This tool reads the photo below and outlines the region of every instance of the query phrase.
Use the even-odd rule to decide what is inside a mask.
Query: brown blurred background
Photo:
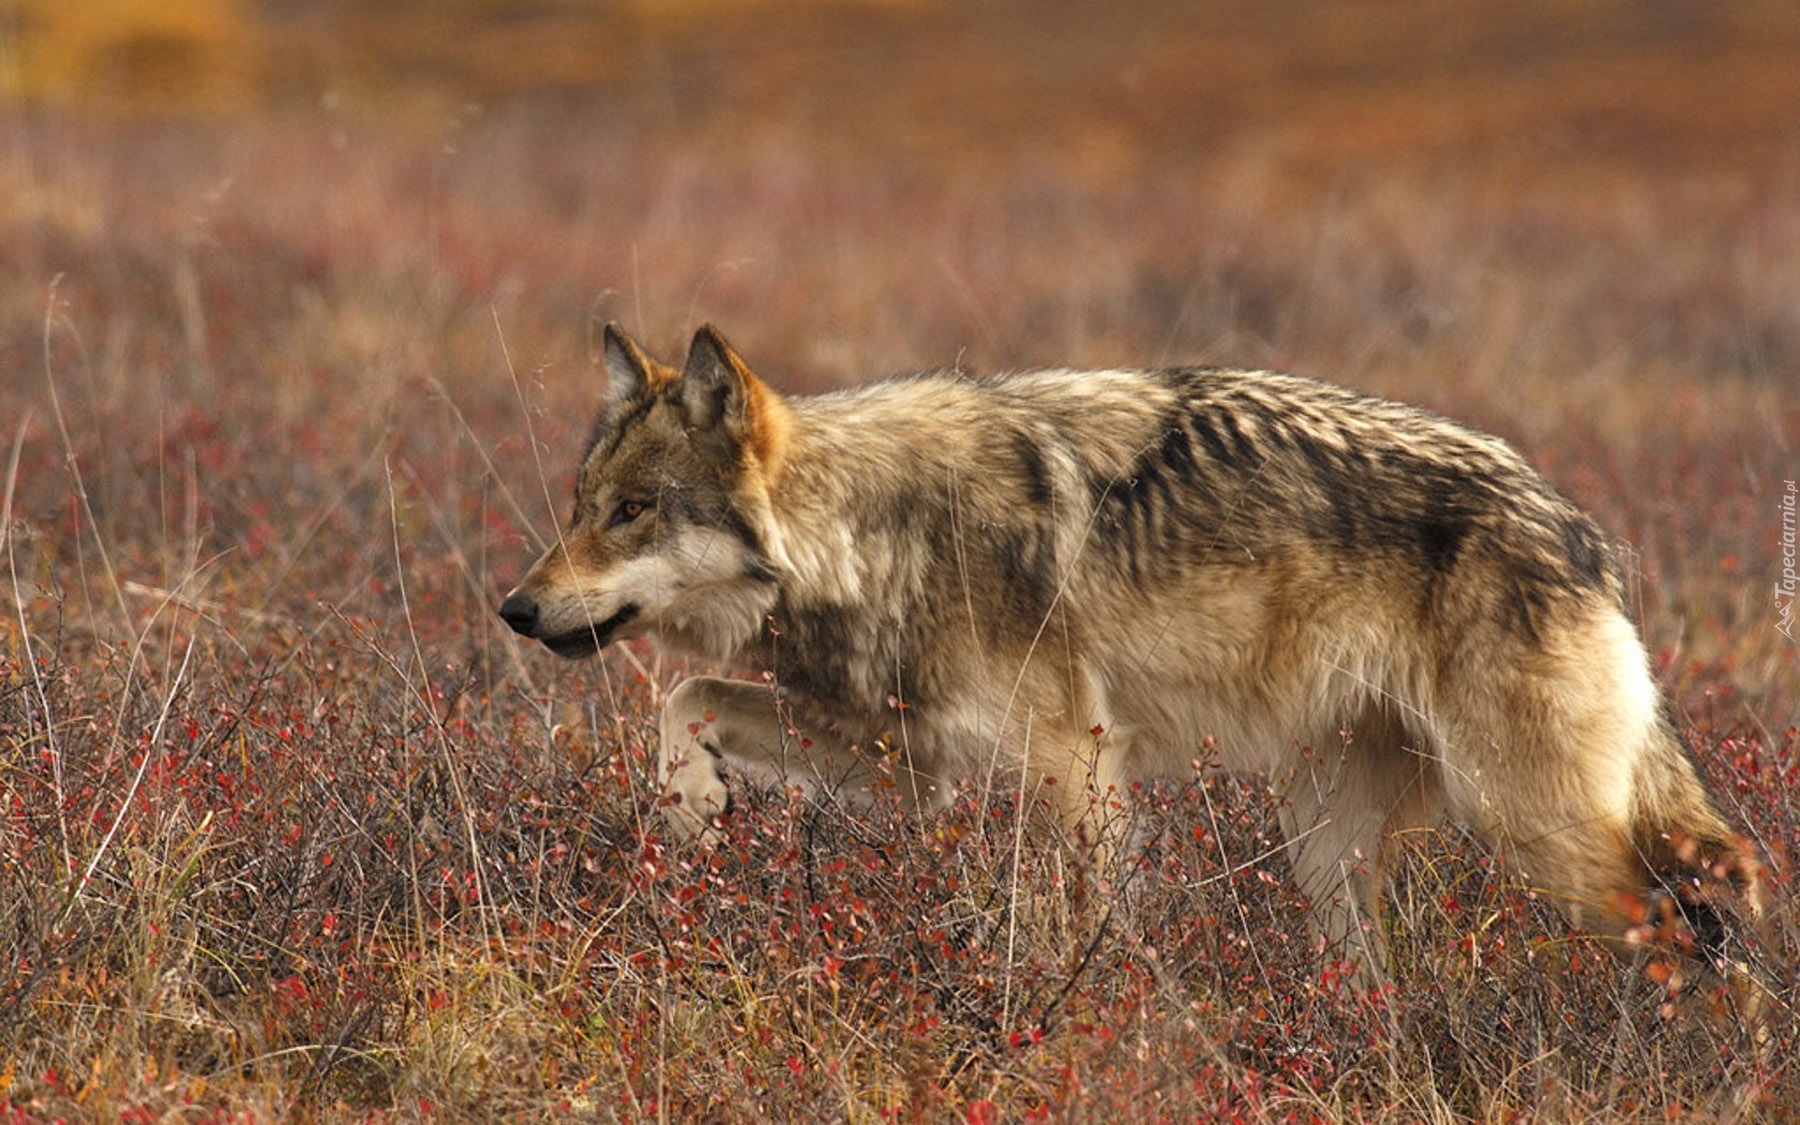
[[[1507,162],[1545,174],[1598,162],[1623,169],[1693,167],[1752,176],[1795,166],[1800,130],[1800,14],[1789,0],[1292,0],[1252,4],[1150,0],[1121,6],[1048,0],[395,0],[3,0],[0,15],[7,32],[0,81],[11,96],[140,114],[199,111],[228,114],[318,104],[459,106],[517,101],[597,105],[660,128],[708,130],[724,140],[772,127],[828,138],[873,159],[932,163],[1036,155],[1069,159],[1096,176],[1127,176],[1170,159],[1224,159],[1249,144],[1294,170],[1327,171],[1366,159]]]
[[[1381,276],[1350,279],[1365,297],[1441,324],[1456,288],[1523,275],[1507,261],[1461,278],[1428,279],[1433,253],[1445,264],[1495,258],[1576,270],[1582,257],[1627,252],[1607,265],[1603,299],[1615,309],[1646,299],[1657,345],[1644,358],[1766,371],[1800,361],[1787,299],[1771,295],[1794,275],[1781,245],[1800,181],[1800,8],[1789,0],[1280,0],[1255,4],[1145,0],[1124,6],[1051,0],[0,0],[0,90],[24,121],[81,119],[128,138],[158,135],[173,120],[220,138],[247,137],[250,120],[335,133],[341,150],[357,126],[391,138],[380,156],[406,155],[407,141],[480,150],[489,192],[538,215],[537,223],[617,208],[603,174],[636,162],[650,214],[623,212],[638,231],[656,227],[655,201],[704,188],[686,207],[733,218],[724,232],[678,223],[687,239],[718,238],[704,269],[754,258],[766,269],[775,258],[737,235],[802,195],[799,230],[861,247],[954,222],[1003,261],[1007,284],[1034,268],[1028,258],[1130,257],[1131,311],[1158,348],[1239,350],[1243,360],[1314,360],[1284,253],[1318,259],[1333,244]],[[932,326],[941,314],[917,310],[938,362],[991,341],[968,312],[995,316],[979,263],[955,262],[961,324]],[[1088,335],[1041,341],[1039,331],[1012,332],[993,362],[1050,361]],[[1702,313],[1684,291],[1690,285],[1752,285],[1735,309]],[[1218,283],[1236,312],[1197,330],[1193,294]],[[607,247],[612,264],[577,281],[587,293],[621,287],[623,246]],[[637,239],[639,297],[656,297],[655,238]],[[1060,218],[1096,243],[1043,240]],[[434,170],[440,203],[467,171]],[[669,292],[692,298],[700,279],[690,271]],[[1604,346],[1569,357],[1575,367],[1601,362]],[[954,214],[996,199],[997,215]],[[24,174],[27,191],[43,187],[43,166]],[[866,228],[864,207],[897,229]]]
[[[1159,153],[1189,153],[1279,129],[1315,163],[1392,152],[1461,157],[1489,149],[1555,164],[1560,153],[1594,147],[1625,164],[1685,160],[1752,168],[1792,154],[1800,111],[1800,18],[1787,0],[1284,0],[1269,5],[1147,0],[1130,6],[994,0],[964,4],[933,0],[395,0],[6,0],[4,87],[12,95],[110,106],[125,112],[235,112],[314,101],[502,101],[516,97],[597,100],[680,127],[708,122],[727,132],[771,122],[833,133],[898,157],[922,157],[946,146],[1010,149],[1048,140],[1104,171],[1126,171]]]

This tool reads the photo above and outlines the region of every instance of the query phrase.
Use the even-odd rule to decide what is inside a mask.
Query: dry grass
[[[1787,872],[1800,832],[1800,673],[1771,605],[1782,481],[1800,475],[1800,225],[1790,27],[1779,4],[1740,3],[1633,24],[1612,4],[1519,15],[1465,1],[1469,34],[1419,38],[1419,16],[1370,11],[1288,32],[1263,17],[1162,13],[1158,28],[869,6],[833,50],[801,33],[822,15],[636,21],[639,48],[600,76],[606,96],[519,94],[516,67],[484,69],[488,110],[434,110],[454,81],[391,102],[297,103],[239,115],[112,118],[90,109],[0,106],[0,534],[0,1119],[486,1118],[1644,1120],[1729,1118],[1742,1099],[1773,1120],[1800,1106],[1800,1022],[1792,1009],[1800,930]],[[1783,990],[1767,1065],[1750,1057],[1703,987],[1674,1006],[1645,972],[1608,961],[1454,833],[1421,840],[1394,894],[1395,993],[1377,1004],[1351,998],[1306,944],[1261,785],[1202,773],[1145,798],[1163,825],[1108,927],[1084,924],[1054,850],[1017,837],[1011,796],[975,793],[924,826],[891,808],[858,818],[771,793],[733,821],[731,846],[706,854],[662,842],[647,781],[655,702],[678,668],[646,648],[571,667],[515,643],[491,611],[560,514],[599,380],[592,332],[615,317],[666,351],[710,318],[784,388],[819,387],[925,365],[1212,361],[1285,366],[1425,403],[1506,435],[1638,551],[1637,611],[1701,767],[1778,870],[1775,912],[1756,956]]]

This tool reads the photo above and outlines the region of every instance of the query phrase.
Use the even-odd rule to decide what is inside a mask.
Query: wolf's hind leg
[[[1386,947],[1380,921],[1386,879],[1400,833],[1435,823],[1441,815],[1442,797],[1436,762],[1411,743],[1402,724],[1383,708],[1373,707],[1345,730],[1326,733],[1300,758],[1290,777],[1282,780],[1280,819],[1297,885],[1310,902],[1308,922],[1313,934],[1341,956],[1359,963],[1364,983],[1376,983],[1386,967]]]

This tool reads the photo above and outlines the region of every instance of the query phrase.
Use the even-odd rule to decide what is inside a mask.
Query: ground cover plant
[[[692,5],[599,18],[579,5],[470,5],[468,36],[442,46],[423,6],[325,6],[197,27],[177,74],[205,74],[222,31],[257,37],[268,57],[183,99],[141,49],[97,102],[65,99],[29,38],[37,8],[0,6],[13,45],[0,127],[0,1121],[588,1119],[1470,1121],[1791,1119],[1800,1105],[1799,921],[1789,872],[1800,837],[1800,670],[1777,600],[1786,484],[1800,473],[1800,78],[1790,65],[1800,32],[1782,4],[1543,7],[1464,2],[1431,8],[1300,5],[1282,15],[1149,4],[1139,27],[1059,8]],[[946,815],[845,814],[778,791],[744,803],[716,850],[672,845],[658,827],[650,765],[659,695],[687,668],[639,645],[571,666],[514,640],[492,610],[566,512],[574,462],[601,390],[596,334],[614,318],[668,356],[701,320],[716,320],[783,390],[817,389],[916,367],[1208,362],[1284,367],[1418,402],[1504,435],[1633,550],[1633,610],[1700,769],[1772,869],[1770,918],[1748,954],[1774,986],[1763,1053],[1737,1033],[1712,984],[1610,959],[1453,828],[1419,838],[1392,893],[1393,989],[1359,998],[1307,940],[1264,783],[1196,769],[1142,795],[1150,842],[1101,925],[1075,905],[1077,877],[1005,792],[966,791]]]

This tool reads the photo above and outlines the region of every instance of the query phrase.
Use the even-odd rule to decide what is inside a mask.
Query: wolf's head
[[[755,636],[776,598],[784,561],[779,533],[770,514],[769,493],[782,462],[790,416],[781,399],[752,373],[715,328],[699,329],[681,372],[657,363],[616,326],[607,326],[604,345],[608,382],[606,399],[578,476],[573,516],[568,526],[500,606],[500,615],[513,630],[570,659],[589,655],[615,640],[650,634],[677,647],[725,660]]]

